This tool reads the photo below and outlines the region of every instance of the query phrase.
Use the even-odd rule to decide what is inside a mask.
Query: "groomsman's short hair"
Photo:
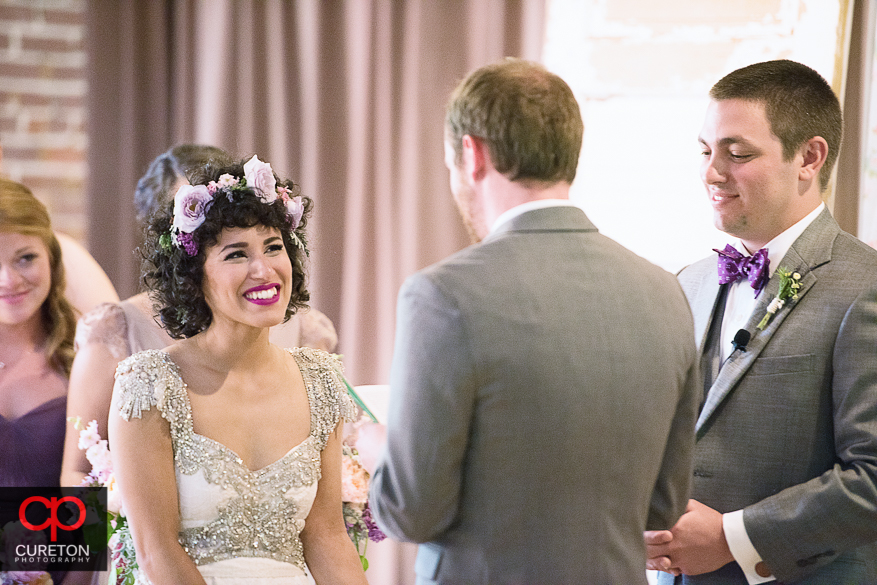
[[[479,68],[461,82],[451,95],[446,112],[446,137],[454,149],[456,165],[461,163],[462,136],[468,135],[482,139],[487,144],[492,163],[497,170],[511,180],[532,180],[549,183],[573,182],[582,143],[583,124],[579,107],[571,89],[561,78],[534,62],[511,58]]]
[[[766,115],[773,133],[781,142],[786,160],[791,160],[803,144],[815,136],[823,137],[828,145],[828,154],[819,176],[821,191],[827,187],[833,167],[838,157],[843,131],[843,121],[839,100],[829,84],[819,73],[803,64],[788,60],[775,60],[748,65],[725,76],[712,87],[709,96],[716,101],[735,99],[749,100],[764,104]]]

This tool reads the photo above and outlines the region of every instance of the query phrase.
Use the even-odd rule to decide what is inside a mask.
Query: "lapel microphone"
[[[732,341],[733,350],[725,359],[722,363],[719,369],[721,369],[733,356],[736,351],[745,352],[748,344],[751,338],[750,332],[745,329],[739,329],[736,333]]]
[[[733,351],[738,351],[745,352],[748,344],[751,338],[750,332],[745,329],[739,329],[736,333],[732,341]]]

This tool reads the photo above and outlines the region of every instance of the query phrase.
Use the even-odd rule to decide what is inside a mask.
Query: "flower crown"
[[[160,243],[162,247],[168,248],[172,245],[183,250],[191,257],[198,254],[198,246],[192,233],[203,224],[217,194],[225,192],[229,202],[233,202],[233,192],[238,191],[254,190],[257,197],[264,203],[270,205],[280,198],[285,205],[290,226],[289,232],[295,245],[307,253],[306,247],[295,231],[300,224],[304,211],[304,205],[301,196],[291,196],[291,191],[286,187],[278,186],[270,164],[259,160],[255,154],[244,166],[244,177],[240,178],[229,174],[222,174],[217,181],[211,181],[206,185],[182,185],[175,195],[172,226],[170,232],[161,236]]]

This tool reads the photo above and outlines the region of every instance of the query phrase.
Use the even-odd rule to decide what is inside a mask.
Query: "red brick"
[[[36,19],[37,13],[35,9],[30,7],[20,6],[0,5],[0,20],[13,21],[31,21]]]
[[[6,147],[3,152],[5,158],[19,160],[34,160],[58,162],[82,162],[86,159],[86,154],[84,150],[71,147],[57,148],[14,148]]]
[[[44,15],[46,22],[53,24],[76,25],[80,25],[84,26],[85,22],[85,16],[84,11],[70,11],[59,9],[46,9]]]
[[[22,40],[22,49],[26,51],[72,52],[85,50],[84,38],[75,40],[36,38],[24,36]]]
[[[86,74],[83,68],[56,67],[49,65],[28,65],[13,63],[7,63],[3,65],[3,75],[8,77],[45,79],[49,78],[58,80],[83,79]]]

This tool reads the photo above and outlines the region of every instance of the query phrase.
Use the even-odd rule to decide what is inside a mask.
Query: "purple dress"
[[[20,417],[10,420],[0,415],[0,487],[53,487],[59,485],[66,424],[66,396],[60,396],[42,404]]]

